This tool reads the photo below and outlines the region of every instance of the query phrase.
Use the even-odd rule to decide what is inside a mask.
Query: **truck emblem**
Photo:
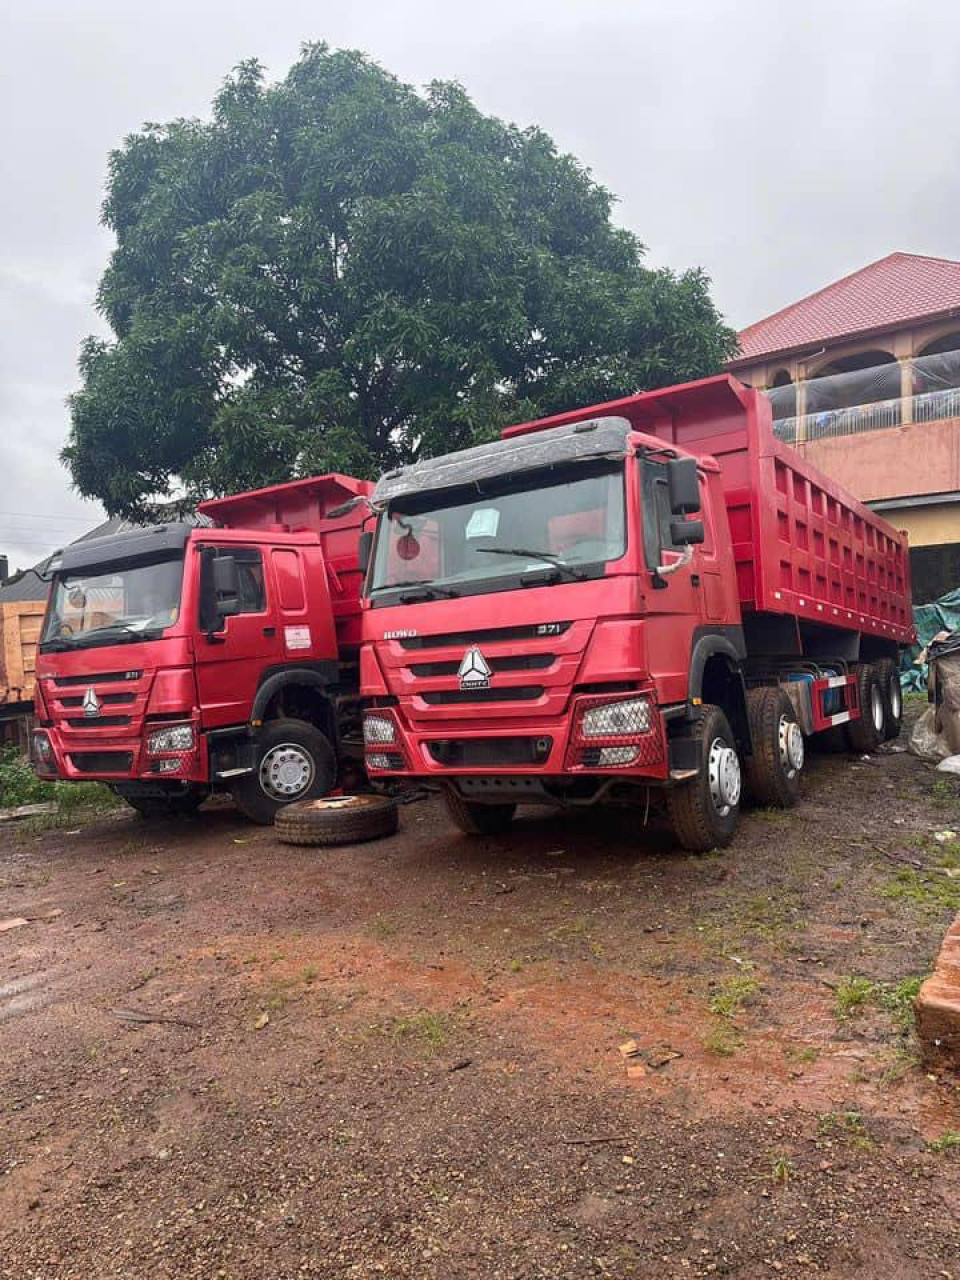
[[[101,708],[101,704],[98,698],[93,687],[89,687],[86,691],[83,698],[82,706],[85,717],[95,717],[99,715]]]
[[[485,689],[489,687],[491,674],[491,670],[479,648],[472,645],[465,653],[458,671],[460,690],[468,690]]]

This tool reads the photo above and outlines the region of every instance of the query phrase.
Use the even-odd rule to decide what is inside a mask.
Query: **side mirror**
[[[671,532],[671,540],[674,546],[691,546],[697,544],[702,544],[705,540],[705,533],[703,521],[698,520],[684,520],[671,522],[670,528]]]
[[[233,556],[218,556],[212,560],[212,575],[213,587],[219,608],[230,599],[238,599],[240,589],[238,568],[236,560]]]
[[[372,531],[367,530],[362,532],[359,536],[358,541],[358,561],[361,572],[365,574],[369,566],[371,555],[374,535]]]
[[[673,515],[684,515],[696,513],[702,508],[696,460],[692,458],[674,458],[667,463],[669,496]]]

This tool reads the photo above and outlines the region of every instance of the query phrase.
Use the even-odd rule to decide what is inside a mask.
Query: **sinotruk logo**
[[[460,690],[472,690],[488,688],[490,683],[491,670],[478,646],[471,646],[465,653],[460,665],[458,673]]]

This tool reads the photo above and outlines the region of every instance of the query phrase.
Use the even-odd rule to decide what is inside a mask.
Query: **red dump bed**
[[[356,649],[360,642],[360,593],[363,577],[358,560],[358,538],[367,510],[362,504],[343,516],[331,520],[326,513],[356,496],[368,496],[373,490],[373,483],[338,474],[331,473],[200,503],[198,510],[219,524],[232,529],[248,529],[264,532],[294,532],[308,530],[318,534],[324,554],[338,640],[341,650]]]
[[[675,444],[695,456],[712,455],[720,463],[742,609],[786,614],[895,639],[901,645],[914,639],[907,539],[773,435],[768,397],[725,375],[658,391],[650,392],[508,429],[507,436],[607,415],[626,417],[636,430]]]

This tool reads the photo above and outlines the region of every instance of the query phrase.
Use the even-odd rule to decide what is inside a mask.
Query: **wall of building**
[[[798,443],[795,447],[809,460],[864,501],[944,493],[960,489],[960,418],[937,422],[913,424]]]

